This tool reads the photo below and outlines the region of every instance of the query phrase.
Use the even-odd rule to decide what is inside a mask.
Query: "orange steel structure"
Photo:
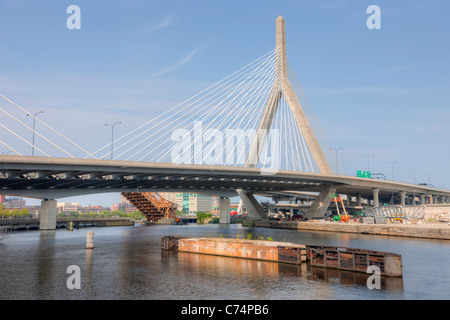
[[[133,205],[141,212],[145,215],[148,223],[153,223],[157,221],[162,218],[176,218],[176,205],[173,203],[163,198],[156,192],[123,192],[122,195]]]

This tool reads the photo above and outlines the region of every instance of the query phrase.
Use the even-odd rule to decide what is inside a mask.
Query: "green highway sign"
[[[371,178],[371,172],[369,171],[364,171],[358,170],[357,173],[357,177],[364,178]]]

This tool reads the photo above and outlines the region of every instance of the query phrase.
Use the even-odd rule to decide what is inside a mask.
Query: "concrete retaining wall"
[[[423,225],[419,226],[395,224],[379,225],[374,224],[344,223],[317,221],[306,221],[302,222],[286,221],[268,221],[256,220],[256,227],[282,228],[299,230],[352,233],[391,236],[396,236],[420,238],[433,239],[450,240],[450,227],[446,224],[442,226],[429,226]]]
[[[425,217],[427,218],[431,218],[437,215],[447,214],[450,213],[450,205],[446,204],[438,204],[432,205],[428,204],[425,208]]]

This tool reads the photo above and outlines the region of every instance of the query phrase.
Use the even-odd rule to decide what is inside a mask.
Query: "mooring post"
[[[87,236],[86,249],[93,249],[94,247],[94,232],[90,231],[91,232],[87,232]]]

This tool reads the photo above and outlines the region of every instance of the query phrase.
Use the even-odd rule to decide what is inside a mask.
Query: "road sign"
[[[371,172],[369,171],[364,171],[358,170],[357,173],[357,177],[364,178],[371,178]]]

